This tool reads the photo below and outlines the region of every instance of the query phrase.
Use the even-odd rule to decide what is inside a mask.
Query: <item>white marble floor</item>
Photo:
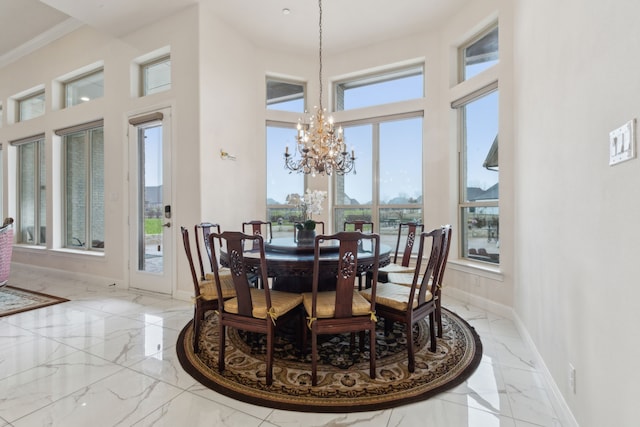
[[[175,353],[175,344],[179,332],[190,319],[193,311],[189,303],[163,297],[117,289],[92,287],[79,281],[54,283],[51,278],[25,272],[12,276],[11,284],[69,298],[69,302],[11,316],[0,318],[0,427],[49,426],[244,426],[404,426],[511,426],[520,427],[543,426],[561,426],[550,391],[534,365],[533,355],[519,335],[512,321],[445,297],[444,305],[470,322],[480,334],[484,347],[483,359],[477,371],[462,385],[423,402],[380,411],[348,414],[325,414],[290,412],[251,405],[228,398],[202,386],[182,370]]]

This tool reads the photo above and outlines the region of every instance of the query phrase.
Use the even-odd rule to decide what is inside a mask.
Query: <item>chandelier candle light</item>
[[[314,114],[310,116],[308,125],[299,119],[297,127],[296,144],[296,152],[300,155],[300,159],[294,159],[294,155],[290,154],[287,146],[284,153],[285,167],[293,172],[315,175],[317,174],[330,176],[334,173],[342,175],[355,171],[355,153],[353,149],[349,155],[344,140],[342,127],[335,129],[333,117],[325,118],[325,110],[322,105],[323,84],[322,79],[322,0],[319,0],[319,103]]]

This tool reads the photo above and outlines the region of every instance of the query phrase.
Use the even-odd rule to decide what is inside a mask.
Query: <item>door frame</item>
[[[166,295],[173,295],[176,290],[177,277],[175,257],[176,245],[175,234],[173,230],[175,226],[175,214],[174,205],[175,191],[173,190],[174,174],[173,156],[174,138],[172,118],[173,107],[169,105],[162,105],[140,111],[128,113],[126,118],[127,150],[127,186],[128,202],[126,211],[127,219],[127,236],[125,240],[128,250],[128,256],[125,265],[128,284],[130,288]],[[139,129],[144,123],[162,122],[163,190],[163,205],[171,205],[171,218],[163,218],[163,222],[168,222],[172,225],[167,228],[163,227],[162,247],[163,270],[161,274],[138,271],[138,247],[139,237],[138,222],[139,204],[138,185],[139,181],[138,136]]]

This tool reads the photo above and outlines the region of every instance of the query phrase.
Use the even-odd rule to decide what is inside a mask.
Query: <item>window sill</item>
[[[97,257],[104,257],[104,252],[93,251],[81,250],[66,248],[58,248],[54,249],[50,250],[55,253],[66,254],[81,255]]]
[[[504,281],[504,275],[498,266],[487,265],[483,263],[478,263],[461,259],[449,260],[446,267],[454,270],[479,276],[498,281]]]

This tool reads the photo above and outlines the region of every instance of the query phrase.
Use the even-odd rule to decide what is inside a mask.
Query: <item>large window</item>
[[[103,251],[105,238],[104,229],[104,141],[102,122],[92,124],[73,129],[55,132],[63,137],[64,165],[64,179],[65,223],[64,246],[68,248]]]
[[[493,263],[499,263],[500,255],[499,197],[498,118],[498,104],[499,94],[497,90],[489,89],[459,107],[462,130],[460,177],[460,220],[462,256],[471,259]]]
[[[102,69],[100,69],[68,81],[64,83],[65,101],[65,107],[69,107],[95,99],[103,97],[104,91],[104,73]]]
[[[18,242],[33,245],[46,245],[46,183],[44,137],[40,136],[13,143],[17,145],[18,177]]]
[[[411,67],[336,83],[335,88],[335,110],[339,111],[403,101],[424,97],[424,74],[423,65]]]
[[[422,133],[423,120],[422,112],[361,121],[350,124],[343,124],[345,139],[349,147],[356,151],[357,173],[335,177],[334,228],[340,231],[343,227],[344,221],[361,219],[373,221],[384,242],[394,245],[398,224],[402,222],[415,221],[419,222],[423,221],[422,170]]]
[[[140,66],[141,74],[141,80],[142,94],[143,96],[157,93],[171,89],[171,61],[170,56],[164,56],[164,57],[151,61],[145,63]]]
[[[297,131],[294,124],[267,123],[266,131],[267,157],[267,220],[272,222],[274,236],[293,236],[293,222],[301,220],[300,208],[289,202],[296,199],[292,195],[303,195],[305,188],[304,174],[292,173],[284,167],[284,153],[287,146],[291,149],[296,143],[296,135]]]
[[[18,122],[24,121],[43,115],[45,111],[45,91],[41,91],[18,100]]]

